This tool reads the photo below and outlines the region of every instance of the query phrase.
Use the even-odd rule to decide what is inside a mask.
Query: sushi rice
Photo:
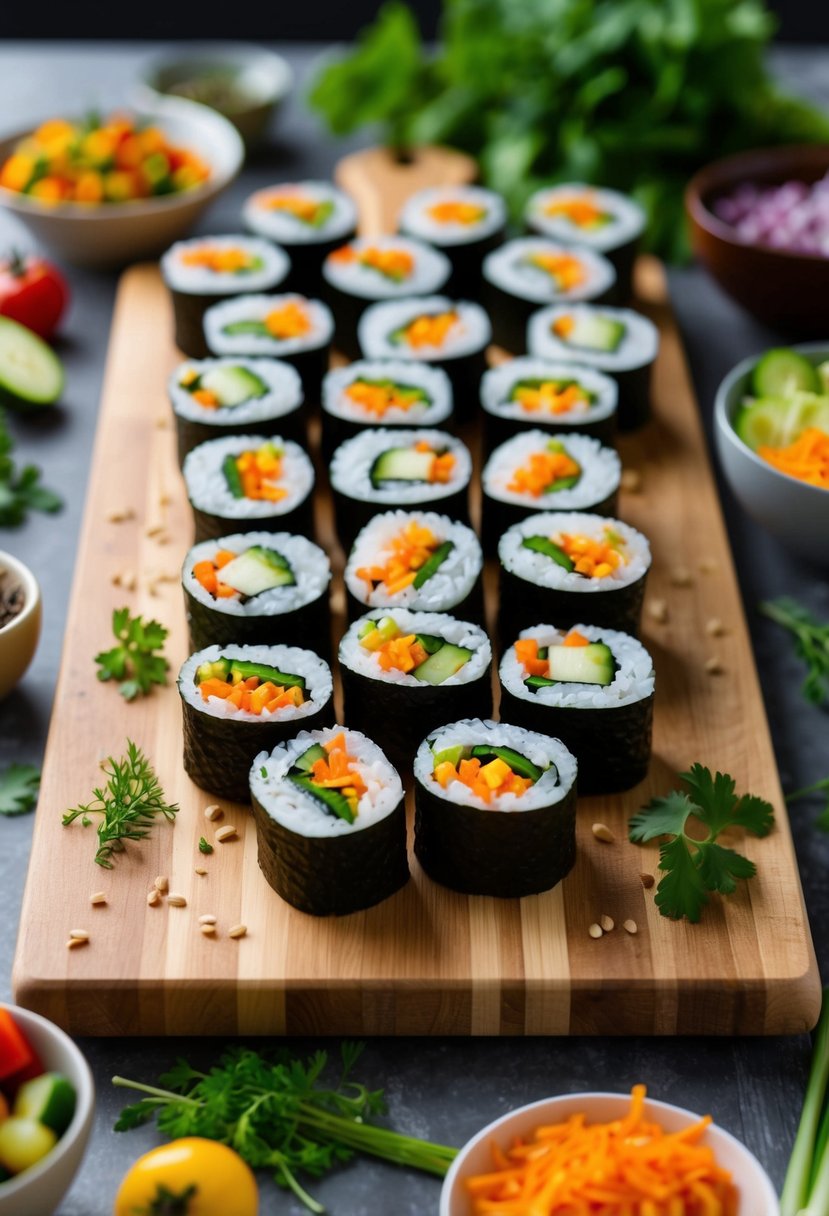
[[[331,579],[330,561],[324,551],[307,538],[285,532],[247,532],[227,535],[217,540],[205,541],[191,548],[185,558],[182,571],[183,587],[195,600],[212,610],[243,618],[289,613],[315,601],[326,591]],[[289,564],[296,580],[294,584],[275,587],[243,600],[239,597],[215,598],[195,577],[193,570],[198,562],[213,559],[219,549],[241,554],[255,546],[277,551]]]
[[[603,296],[615,285],[616,273],[612,265],[601,255],[585,247],[558,244],[543,237],[524,237],[509,241],[488,255],[483,262],[483,278],[502,292],[524,301],[546,304],[554,300],[588,300]],[[565,289],[559,288],[553,276],[528,260],[538,255],[576,257],[581,264],[585,275],[584,282]]]
[[[335,369],[327,374],[323,383],[322,408],[328,415],[353,423],[365,425],[380,422],[384,427],[420,425],[427,422],[433,426],[445,422],[452,412],[452,394],[450,381],[442,369],[398,359],[390,360],[358,360],[345,367]],[[391,407],[384,412],[381,418],[371,414],[348,394],[347,390],[356,380],[377,381],[389,381],[423,390],[429,400],[416,402],[407,408]]]
[[[495,449],[483,469],[482,484],[484,494],[492,499],[524,507],[555,505],[556,510],[580,510],[605,500],[617,491],[621,480],[621,462],[616,452],[587,435],[565,434],[555,437],[554,441],[562,444],[565,452],[580,466],[581,472],[578,482],[571,488],[564,488],[537,496],[508,488],[517,469],[526,465],[532,455],[546,450],[552,437],[542,430],[529,430],[521,432]]]
[[[208,347],[216,356],[237,355],[285,357],[320,348],[330,344],[334,328],[334,319],[327,305],[320,301],[289,293],[282,295],[247,295],[217,304],[208,309],[204,318],[204,329]],[[225,332],[226,327],[234,323],[249,321],[264,322],[269,313],[294,304],[303,309],[310,323],[310,331],[300,336],[284,338],[249,333],[229,334]]]
[[[380,302],[372,305],[363,313],[358,326],[359,343],[364,356],[369,359],[409,359],[428,362],[433,361],[441,362],[481,352],[491,341],[491,327],[486,312],[477,304],[466,301],[454,302],[443,295]],[[450,312],[457,313],[457,319],[443,344],[413,347],[404,341],[395,343],[391,336],[422,315],[433,315]]]
[[[178,366],[168,381],[168,390],[175,415],[194,423],[246,425],[279,417],[296,409],[303,402],[303,392],[300,377],[292,366],[273,359],[252,359],[240,357],[227,357],[187,361]],[[230,407],[206,407],[200,404],[181,382],[186,375],[200,376],[223,367],[245,369],[265,383],[268,392]]]
[[[656,357],[659,344],[658,330],[649,319],[632,310],[582,304],[572,305],[556,304],[533,314],[528,323],[527,346],[532,355],[551,360],[572,361],[590,365],[610,374],[632,370],[651,364]],[[622,323],[626,329],[617,350],[608,351],[575,347],[562,339],[552,330],[556,321],[569,316],[586,318],[597,316]]]
[[[214,718],[263,725],[269,722],[302,719],[318,712],[333,697],[333,681],[330,667],[311,650],[290,646],[253,646],[213,645],[190,656],[182,666],[178,679],[179,692],[185,701],[201,713]],[[306,698],[302,705],[283,706],[272,713],[265,709],[258,714],[236,708],[220,697],[214,696],[203,697],[196,679],[196,670],[204,663],[217,661],[221,657],[274,667],[286,674],[301,676],[305,679]]]
[[[598,709],[630,705],[649,697],[654,692],[655,678],[652,658],[642,644],[626,633],[597,626],[577,624],[570,630],[560,630],[550,625],[539,625],[522,630],[519,639],[536,639],[540,648],[562,644],[568,633],[576,631],[592,643],[605,643],[612,653],[617,667],[612,683],[604,686],[589,683],[559,682],[532,691],[525,686],[526,673],[524,665],[517,659],[513,644],[504,650],[500,666],[500,678],[505,688],[514,696],[532,704],[559,708]]]
[[[283,183],[258,190],[245,201],[243,216],[247,228],[271,241],[310,245],[345,238],[356,228],[357,220],[356,208],[350,197],[327,181],[310,180],[294,183]],[[327,207],[329,211],[323,222],[311,224],[303,221],[290,208],[270,205],[276,199],[291,199],[309,200]]]
[[[422,689],[424,683],[411,674],[394,667],[385,670],[380,666],[377,654],[361,645],[359,631],[367,621],[378,621],[391,617],[404,635],[415,633],[428,634],[440,637],[447,643],[473,651],[472,655],[458,672],[442,681],[438,687],[447,688],[469,683],[479,678],[491,663],[492,653],[490,641],[484,629],[444,613],[415,612],[399,608],[376,610],[360,618],[351,625],[340,641],[338,662],[352,671],[371,679]]]
[[[536,191],[528,200],[525,211],[527,223],[533,230],[553,239],[565,242],[577,242],[602,252],[610,251],[637,239],[641,235],[645,225],[645,213],[633,199],[619,192],[578,183],[568,183]],[[570,201],[585,201],[603,215],[603,221],[593,226],[575,223],[563,213],[548,215],[548,208],[557,204],[565,204]]]
[[[507,218],[506,205],[503,198],[493,191],[481,187],[461,185],[429,188],[417,192],[409,197],[401,213],[399,224],[401,230],[415,237],[439,246],[451,246],[464,245],[471,241],[480,241],[500,231],[505,225]],[[431,209],[456,203],[479,209],[485,214],[471,222],[438,220],[430,214]]]
[[[227,296],[275,289],[286,277],[290,268],[290,260],[287,254],[269,241],[242,235],[224,235],[199,237],[174,243],[161,258],[161,269],[165,282],[172,291],[185,294]],[[241,249],[262,263],[257,269],[238,271],[217,271],[207,266],[187,265],[183,259],[189,253],[197,253],[201,247],[206,249],[229,250]]]
[[[435,504],[468,486],[472,472],[472,459],[468,448],[460,440],[445,432],[431,429],[402,429],[370,428],[343,443],[335,451],[329,470],[329,478],[332,489],[346,497],[380,505]],[[414,446],[423,442],[434,450],[451,454],[455,461],[449,481],[433,482],[395,480],[384,486],[376,487],[371,482],[371,472],[380,454],[394,448]]]
[[[517,577],[542,588],[590,594],[632,584],[643,578],[651,564],[650,546],[644,535],[621,521],[601,516],[574,512],[547,512],[532,515],[510,527],[501,537],[498,548],[499,559],[505,570]],[[574,571],[568,571],[548,557],[523,547],[523,538],[541,536],[554,539],[562,534],[580,534],[599,541],[605,540],[608,529],[621,538],[623,560],[608,576],[586,578]]]
[[[193,508],[213,516],[221,516],[241,521],[262,519],[290,513],[309,497],[314,485],[314,471],[310,458],[297,443],[279,438],[269,439],[260,435],[234,435],[205,442],[188,453],[183,466],[183,473],[189,499]],[[279,481],[287,491],[286,496],[278,501],[235,497],[231,492],[222,469],[224,457],[259,448],[271,442],[282,451],[282,471]]]
[[[489,414],[503,419],[527,422],[532,420],[566,422],[571,418],[577,422],[599,421],[610,417],[617,410],[618,390],[615,381],[597,370],[567,362],[556,362],[545,359],[529,357],[516,357],[486,371],[481,381],[480,396],[483,409]],[[511,399],[513,391],[518,382],[535,380],[557,382],[575,381],[594,399],[574,406],[572,410],[556,414],[528,410],[518,401]]]
[[[323,277],[330,286],[345,294],[371,301],[430,294],[442,289],[450,276],[451,266],[445,255],[421,241],[397,235],[384,235],[357,238],[344,248],[359,253],[377,249],[382,253],[398,251],[410,257],[412,262],[411,272],[397,279],[359,261],[358,256],[348,261],[343,256],[343,250],[336,250],[327,257],[323,265]]]

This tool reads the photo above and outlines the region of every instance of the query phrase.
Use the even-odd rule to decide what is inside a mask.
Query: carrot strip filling
[[[236,710],[250,713],[259,716],[265,712],[273,713],[285,707],[300,707],[305,699],[302,690],[297,686],[284,687],[271,681],[261,681],[257,676],[251,676],[235,683],[214,677],[201,681],[199,688],[205,702],[211,697],[221,698]]]
[[[585,268],[581,260],[573,254],[565,253],[557,254],[540,252],[531,254],[527,260],[532,266],[545,272],[555,281],[559,290],[566,291],[571,290],[583,284],[587,278]]]
[[[792,444],[779,448],[763,445],[756,450],[760,457],[779,471],[789,476],[824,489],[829,489],[829,434],[816,427],[808,427]]]
[[[564,449],[560,451],[548,450],[531,453],[526,464],[515,469],[512,478],[507,487],[511,491],[538,497],[554,488],[556,483],[564,479],[577,478],[581,472],[580,466]]]
[[[601,578],[606,577],[626,561],[619,548],[620,541],[614,534],[610,534],[603,540],[577,534],[561,534],[553,540],[574,563],[575,571],[586,577]]]
[[[281,501],[288,496],[288,489],[276,484],[283,474],[282,461],[282,453],[273,450],[271,444],[257,450],[247,450],[235,456],[235,463],[241,483],[243,494],[247,499],[275,502]]]
[[[436,765],[434,771],[435,780],[445,789],[452,781],[458,781],[464,785],[486,804],[490,804],[494,796],[509,794],[521,796],[535,783],[530,779],[520,776],[503,760],[497,757],[485,764],[477,757],[459,759],[457,765],[448,760],[443,761]]]
[[[512,397],[528,412],[542,412],[554,415],[570,412],[581,406],[587,407],[590,403],[588,397],[580,386],[573,384],[563,386],[553,381],[545,381],[537,387],[517,386]]]
[[[366,784],[357,766],[357,760],[348,754],[344,733],[340,732],[323,745],[328,758],[321,758],[314,762],[310,772],[311,781],[319,787],[339,790],[348,800],[352,813],[356,816],[359,800],[367,790]]]
[[[575,319],[572,315],[566,314],[555,319],[552,324],[552,330],[555,335],[565,340],[569,337],[573,330],[575,325]]]
[[[455,456],[450,451],[438,452],[425,441],[420,441],[414,445],[414,449],[419,452],[432,454],[433,459],[429,474],[429,481],[433,483],[446,484],[451,480],[456,462]]]
[[[260,204],[264,209],[282,211],[290,214],[300,221],[311,226],[317,225],[322,218],[330,214],[331,206],[330,202],[317,200],[307,196],[292,192],[269,194]]]
[[[361,567],[356,570],[356,576],[368,583],[370,593],[379,585],[385,585],[387,594],[394,595],[413,583],[418,571],[429,559],[442,542],[429,529],[411,520],[399,534],[391,539],[389,547],[390,551],[383,564]]]
[[[407,410],[424,400],[420,389],[407,389],[391,382],[383,383],[375,383],[357,378],[346,388],[345,395],[368,413],[382,418],[391,409]]]
[[[426,209],[426,214],[435,222],[441,224],[460,224],[469,226],[480,222],[488,215],[485,207],[461,200],[445,200],[434,204]]]
[[[595,228],[607,223],[611,218],[610,214],[600,208],[594,199],[587,195],[581,195],[551,200],[544,208],[544,214],[551,218],[563,217],[574,225],[581,228]]]
[[[520,639],[514,643],[514,650],[516,658],[523,666],[527,676],[536,676],[549,677],[549,660],[545,658],[540,658],[538,641],[533,638]],[[562,644],[566,647],[583,647],[589,645],[589,639],[576,630],[571,630],[565,637]]]
[[[221,569],[236,557],[236,554],[228,550],[218,550],[212,559],[205,559],[196,563],[193,568],[193,575],[204,589],[215,598],[237,598],[239,594],[235,589],[222,582],[218,576]]]
[[[423,347],[439,347],[444,345],[450,333],[460,321],[458,313],[453,310],[435,314],[424,314],[414,318],[411,322],[402,329],[401,336],[409,346],[415,349]]]
[[[203,268],[218,273],[244,273],[258,268],[260,259],[241,247],[229,247],[207,244],[191,249],[187,249],[181,253],[182,265],[193,268]]]
[[[353,245],[346,245],[335,251],[330,255],[333,261],[345,264],[354,263],[374,271],[395,282],[401,282],[410,276],[414,270],[415,262],[413,255],[408,251],[401,248],[382,248],[371,246],[358,250]]]
[[[279,340],[286,340],[307,335],[312,329],[311,321],[307,310],[297,301],[291,301],[286,304],[269,312],[264,319],[264,325],[270,335]]]

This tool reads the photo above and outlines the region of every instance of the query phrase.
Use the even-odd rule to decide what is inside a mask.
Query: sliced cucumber
[[[816,367],[805,357],[796,351],[786,348],[776,348],[766,352],[758,361],[752,374],[752,391],[756,397],[773,397],[786,396],[799,391],[820,393],[821,389],[821,380]]]
[[[294,768],[304,773],[310,772],[314,765],[317,761],[327,759],[328,754],[322,744],[314,744],[298,757],[296,759],[294,763]]]
[[[472,656],[474,651],[448,643],[444,643],[441,648],[413,670],[412,674],[419,680],[434,686],[439,685],[460,671]]]
[[[579,312],[573,316],[573,324],[569,333],[563,338],[559,336],[567,345],[603,353],[613,353],[618,349],[626,334],[626,326],[623,322],[600,312]]]
[[[503,746],[475,745],[471,751],[472,757],[481,759],[485,763],[494,758],[500,759],[510,767],[514,773],[531,780],[535,783],[539,780],[545,771],[527,758],[511,748]]]
[[[557,681],[539,675],[534,675],[526,678],[523,682],[525,687],[535,693],[541,688],[553,686]]]
[[[232,454],[228,454],[224,459],[222,463],[222,471],[228,488],[231,494],[234,498],[243,498],[245,496],[240,473],[236,461],[236,457]]]
[[[289,779],[305,791],[321,804],[327,812],[350,823],[354,822],[355,817],[348,800],[340,791],[316,785],[311,778],[301,773],[288,773]]]
[[[419,451],[412,447],[391,448],[377,456],[373,464],[370,473],[370,479],[373,487],[377,488],[387,481],[429,482],[436,454],[431,451]]]
[[[33,1119],[44,1125],[60,1136],[66,1131],[74,1116],[77,1098],[75,1089],[67,1079],[58,1073],[47,1073],[25,1083],[18,1092],[14,1107],[14,1115],[23,1118]]]
[[[783,447],[795,441],[807,427],[816,427],[829,433],[829,397],[812,393],[800,392],[789,398],[766,398],[748,403],[739,410],[734,419],[733,425],[736,432],[743,442],[755,452],[760,446]]]
[[[378,650],[387,642],[401,636],[401,631],[392,617],[385,617],[380,620],[367,622],[361,630],[359,635],[361,643],[365,649],[372,651]]]
[[[229,323],[223,327],[223,331],[227,336],[248,335],[252,335],[266,337],[272,337],[263,320],[248,319]]]
[[[585,646],[569,646],[560,645],[550,646],[548,653],[549,676],[552,681],[561,682],[585,683],[606,686],[612,683],[616,670],[616,664],[610,649],[605,643],[591,643]]]
[[[64,371],[61,362],[48,345],[34,333],[11,319],[0,316],[0,400],[11,406],[24,409],[53,405],[59,398],[64,386]]]
[[[299,675],[284,673],[275,668],[268,665],[235,659],[231,659],[230,664],[229,677],[235,684],[250,677],[257,677],[262,683],[270,681],[283,687],[298,687],[304,691],[306,686],[305,678]]]
[[[205,681],[211,679],[217,679],[225,681],[229,680],[230,668],[230,661],[225,658],[220,658],[214,661],[209,661],[201,664],[196,668],[195,679],[196,683],[200,684]]]
[[[560,546],[548,538],[540,536],[530,536],[522,539],[522,547],[548,557],[567,571],[572,572],[575,568],[573,561]]]
[[[434,754],[434,764],[435,768],[444,763],[451,763],[456,769],[464,755],[466,750],[463,745],[455,745]]]
[[[437,635],[433,635],[418,633],[415,636],[416,640],[430,656],[440,650],[445,644],[445,639]]]
[[[238,365],[220,365],[207,371],[200,379],[200,387],[212,393],[222,407],[230,408],[261,397],[267,394],[268,386],[260,377],[245,367]]]
[[[435,551],[418,571],[414,580],[413,585],[416,590],[421,588],[437,571],[450,555],[455,546],[453,541],[444,541]]]
[[[262,546],[252,546],[222,568],[219,575],[221,581],[249,599],[268,590],[283,586],[295,585],[296,581],[292,568],[285,558],[276,551]]]

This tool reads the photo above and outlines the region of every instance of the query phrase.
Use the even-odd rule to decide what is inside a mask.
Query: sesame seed
[[[719,618],[711,618],[706,622],[705,631],[708,636],[717,637],[724,635],[726,631],[724,624]]]
[[[707,674],[714,675],[718,675],[723,673],[724,669],[722,662],[718,656],[711,656],[706,661],[704,667]]]
[[[239,924],[232,927],[229,931],[228,936],[234,939],[239,939],[247,935],[247,926],[243,924]]]
[[[168,904],[174,907],[187,907],[187,900],[183,895],[176,893],[171,893],[168,897]]]
[[[161,900],[161,895],[159,891],[155,886],[147,894],[147,902],[149,906],[157,906]]]
[[[642,474],[638,469],[631,468],[622,470],[620,483],[623,490],[633,494],[640,492],[642,485]]]
[[[236,825],[228,824],[218,830],[215,835],[216,842],[224,843],[236,837],[237,835]]]
[[[107,897],[105,892],[101,891],[93,894],[90,898],[90,903],[94,906],[107,905]]]
[[[592,826],[592,832],[595,839],[605,843],[613,843],[616,839],[615,835],[611,829],[603,823],[594,823]]]
[[[662,624],[667,623],[669,616],[668,605],[666,600],[657,598],[648,601],[647,608],[647,612],[650,618],[656,622]]]
[[[603,937],[603,931],[601,927],[598,923],[594,923],[589,926],[588,932],[591,938],[597,939]]]
[[[636,935],[638,931],[638,927],[635,921],[631,919],[628,919],[623,922],[623,928],[631,935]]]
[[[600,924],[603,931],[607,933],[613,931],[615,928],[615,922],[612,917],[603,914],[600,918]]]
[[[69,934],[69,938],[80,941],[88,941],[90,935],[86,930],[80,929],[72,929]]]
[[[169,888],[169,881],[167,877],[159,874],[154,881],[154,886],[157,891],[162,894],[166,893]]]
[[[223,809],[217,804],[211,804],[204,808],[204,817],[210,821],[216,821],[223,817]]]

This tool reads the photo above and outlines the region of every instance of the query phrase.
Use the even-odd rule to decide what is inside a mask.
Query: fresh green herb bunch
[[[154,684],[165,685],[169,663],[162,655],[155,653],[162,648],[169,631],[156,620],[145,621],[140,615],[132,617],[127,606],[113,612],[112,629],[118,643],[115,647],[96,656],[95,661],[99,668],[97,675],[100,681],[119,680],[119,692],[129,702],[140,695],[148,694]]]
[[[808,667],[807,675],[802,687],[803,696],[811,703],[820,706],[829,704],[829,622],[820,622],[801,604],[792,598],[784,597],[760,604],[760,611],[792,634],[796,653]]]
[[[34,809],[41,778],[40,770],[33,765],[13,763],[0,773],[0,815],[11,816],[27,813]]]
[[[387,2],[351,52],[327,64],[313,84],[309,100],[337,134],[372,124],[384,125],[389,144],[404,149],[423,143],[449,143],[478,157],[484,182],[506,196],[517,219],[530,191],[557,181],[586,181],[632,193],[648,212],[647,244],[670,260],[688,254],[682,197],[689,176],[705,162],[744,147],[829,139],[829,119],[813,108],[777,91],[764,60],[776,21],[760,0],[444,0],[440,45],[434,56],[424,48],[415,18],[405,3]]]
[[[12,527],[22,525],[30,509],[52,514],[61,509],[63,503],[60,497],[40,484],[40,469],[34,465],[28,465],[19,470],[12,456],[14,443],[7,429],[4,412],[0,409],[0,527]]]
[[[351,1073],[362,1050],[362,1044],[342,1044],[342,1069],[334,1085],[326,1084],[323,1076],[328,1062],[327,1052],[318,1051],[304,1061],[285,1050],[265,1054],[239,1046],[226,1051],[208,1072],[197,1071],[181,1059],[156,1087],[115,1077],[112,1084],[148,1095],[122,1111],[114,1130],[128,1131],[156,1118],[159,1130],[172,1139],[187,1136],[207,1137],[233,1147],[251,1167],[271,1170],[279,1184],[291,1190],[311,1212],[320,1213],[325,1209],[307,1193],[296,1176],[302,1172],[316,1178],[360,1152],[443,1176],[458,1150],[408,1137],[367,1121],[385,1111],[384,1095],[350,1079]]]

